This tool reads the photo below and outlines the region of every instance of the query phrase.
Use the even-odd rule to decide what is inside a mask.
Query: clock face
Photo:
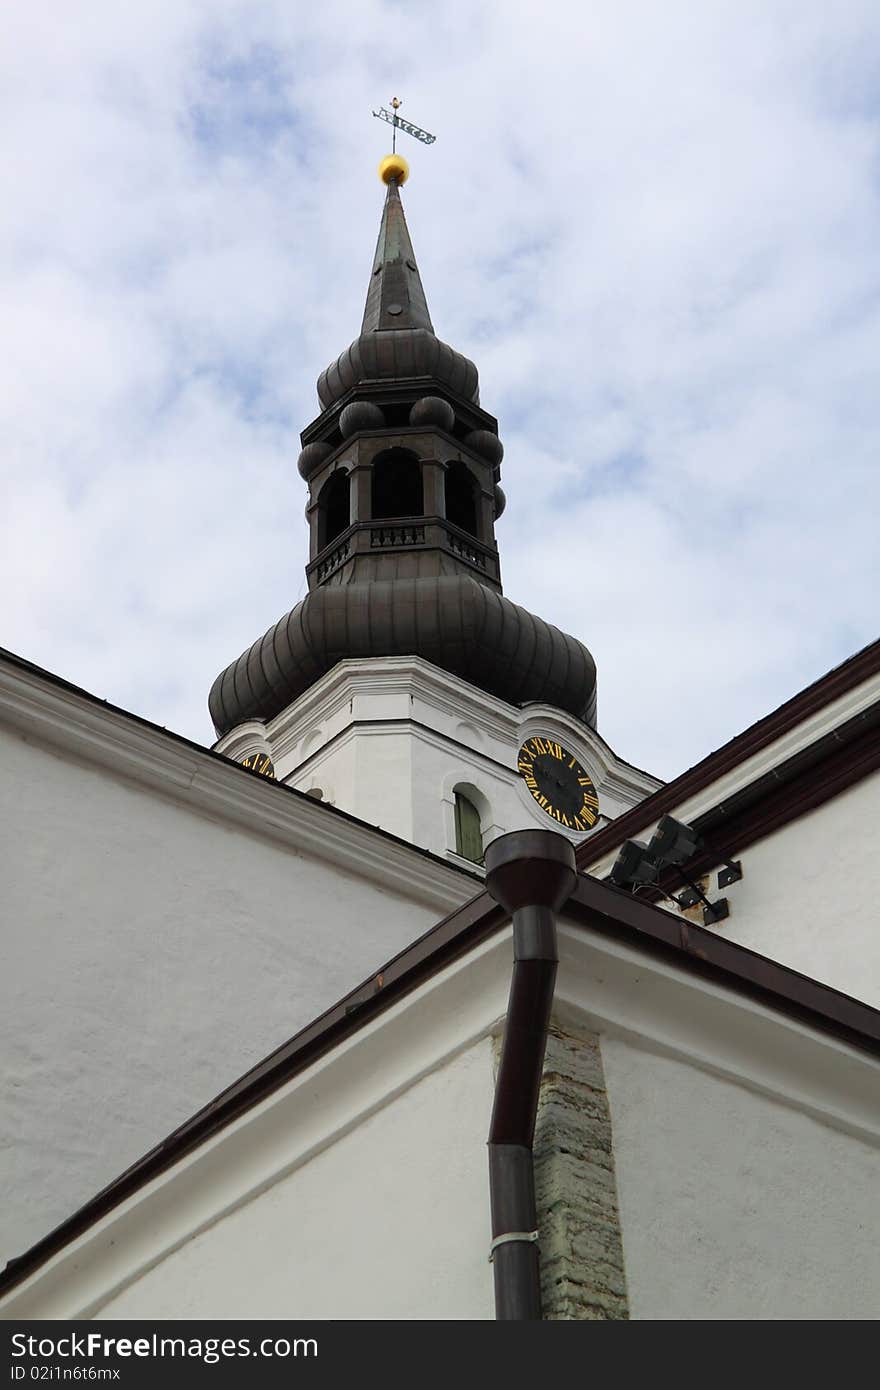
[[[274,780],[275,776],[275,771],[274,766],[270,758],[266,755],[262,753],[255,753],[242,760],[242,766],[261,775]]]
[[[573,756],[558,742],[538,735],[527,739],[519,751],[518,760],[518,771],[522,774],[527,788],[542,810],[566,827],[584,833],[597,823],[599,803],[595,788],[590,777]]]

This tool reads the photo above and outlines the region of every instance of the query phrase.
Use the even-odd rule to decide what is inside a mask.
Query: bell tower
[[[310,561],[307,571],[310,590],[324,584],[366,583],[467,574],[501,592],[494,524],[505,503],[499,483],[502,449],[495,420],[480,409],[477,371],[473,363],[435,337],[403,210],[397,179],[389,179],[362,326],[358,340],[319,378],[318,393],[323,412],[303,433],[299,469],[309,487]]]
[[[503,596],[496,526],[506,503],[500,482],[503,453],[496,420],[481,408],[476,365],[435,335],[399,192],[408,165],[396,154],[381,164],[386,194],[359,337],[318,377],[320,413],[302,433],[298,469],[308,488],[309,557],[307,597],[217,677],[208,700],[222,752],[236,758],[269,758],[277,778],[438,853],[478,860],[477,848],[504,830],[548,822],[524,786],[517,751],[532,726],[584,757],[587,744],[601,745],[607,765],[618,762],[595,733],[595,665],[585,646]],[[624,809],[654,787],[626,789],[618,776]]]

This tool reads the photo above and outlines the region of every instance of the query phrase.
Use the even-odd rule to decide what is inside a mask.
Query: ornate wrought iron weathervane
[[[399,117],[398,111],[402,103],[397,97],[391,99],[391,112],[384,107],[372,112],[373,116],[383,120],[392,125],[393,130],[392,143],[392,152],[396,154],[396,135],[399,128],[427,145],[434,144],[436,136]]]

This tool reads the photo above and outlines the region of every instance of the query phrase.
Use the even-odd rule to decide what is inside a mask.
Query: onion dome
[[[565,710],[588,723],[595,721],[596,675],[594,660],[583,644],[471,577],[461,574],[386,580],[318,587],[217,677],[209,698],[209,709],[219,736],[246,720],[270,721],[340,661],[350,658],[411,655],[419,657],[514,705],[541,701]]]
[[[474,363],[435,336],[399,193],[399,178],[390,176],[360,335],[320,376],[316,387],[322,408],[326,410],[363,381],[399,380],[430,377],[470,403],[479,404],[478,372]]]

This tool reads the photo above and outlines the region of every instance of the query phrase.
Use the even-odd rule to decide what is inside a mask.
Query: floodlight
[[[699,836],[694,829],[666,814],[661,819],[647,847],[647,852],[660,866],[679,865],[687,861],[693,855],[699,844]]]
[[[660,866],[649,853],[646,843],[628,839],[624,843],[610,872],[609,879],[615,886],[626,887],[652,882],[656,879]]]

